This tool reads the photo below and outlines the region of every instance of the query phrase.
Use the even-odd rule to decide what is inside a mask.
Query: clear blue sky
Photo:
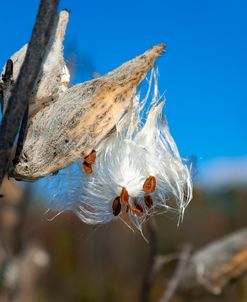
[[[246,118],[247,108],[247,5],[245,0],[226,1],[221,0],[195,1],[158,0],[146,1],[127,0],[120,2],[111,0],[107,1],[90,1],[62,0],[60,6],[71,10],[70,22],[66,36],[65,51],[66,56],[72,52],[77,52],[77,71],[74,81],[79,82],[89,77],[90,63],[101,74],[111,70],[123,62],[139,54],[151,46],[161,42],[167,44],[167,53],[159,60],[160,84],[160,92],[166,91],[167,102],[166,115],[173,135],[183,156],[196,155],[204,161],[217,157],[235,157],[247,154],[246,132],[247,128]],[[0,66],[4,63],[9,56],[29,40],[38,5],[38,0],[20,1],[1,1]]]

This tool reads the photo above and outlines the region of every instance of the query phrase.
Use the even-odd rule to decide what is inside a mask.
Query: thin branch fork
[[[191,246],[187,244],[183,247],[179,257],[179,260],[176,268],[174,273],[165,290],[162,296],[159,301],[160,302],[169,302],[174,295],[178,288],[184,273],[187,268],[187,265],[189,261],[191,253]]]
[[[192,256],[180,283],[179,288],[179,292],[198,293],[202,294],[202,292],[216,295],[220,294],[229,283],[241,277],[242,275],[247,273],[247,228],[246,228],[227,236],[204,247],[199,250]]]
[[[5,110],[0,128],[0,186],[9,164],[11,151],[17,134],[31,95],[36,79],[41,67],[42,62],[51,34],[55,18],[59,0],[41,0],[35,24],[25,58],[24,62],[21,68],[19,75],[11,93],[6,110]]]
[[[150,238],[150,253],[147,268],[143,278],[142,290],[141,294],[140,301],[150,301],[151,291],[156,274],[169,260],[179,259],[173,275],[165,288],[164,292],[159,301],[162,302],[167,302],[171,300],[173,296],[178,295],[186,300],[188,295],[191,296],[195,295],[201,297],[209,295],[219,295],[231,282],[240,278],[247,273],[247,228],[238,231],[213,242],[191,254],[191,246],[185,245],[182,249],[180,255],[174,254],[169,257],[158,255],[156,247],[156,236],[154,226],[149,226]],[[157,263],[157,259],[165,257],[161,262]]]

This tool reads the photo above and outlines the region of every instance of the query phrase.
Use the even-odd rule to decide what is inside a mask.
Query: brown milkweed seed
[[[120,198],[124,205],[127,206],[129,205],[128,201],[129,199],[129,195],[127,189],[124,187],[122,187],[122,190],[120,194]]]
[[[142,216],[143,214],[143,210],[137,209],[139,208],[132,208],[131,210],[138,216]]]
[[[89,155],[84,158],[85,162],[86,162],[91,165],[95,163],[96,159],[96,152],[94,149]]]
[[[84,161],[82,165],[84,169],[87,174],[92,174],[93,171],[92,170],[91,164],[90,164],[85,161]]]
[[[120,196],[119,198],[119,196],[115,198],[112,204],[112,211],[114,216],[120,215],[119,214],[121,210]]]
[[[155,190],[156,186],[156,180],[154,176],[149,176],[145,181],[143,187],[143,189],[146,194],[150,194],[151,193]]]
[[[139,203],[135,202],[135,207],[131,207],[131,210],[138,216],[142,216],[143,214],[143,208]]]
[[[146,205],[149,209],[152,207],[153,203],[153,199],[151,195],[145,195],[144,197],[144,201]]]

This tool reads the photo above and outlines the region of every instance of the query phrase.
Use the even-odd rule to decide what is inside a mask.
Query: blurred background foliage
[[[15,196],[13,188],[21,194],[22,190],[6,184],[3,189],[4,197],[1,202],[7,201],[11,204],[20,198],[25,198],[26,207],[24,219],[18,222],[18,227],[15,232],[22,247],[17,250],[10,248],[9,255],[16,255],[23,252],[25,246],[36,243],[46,252],[49,260],[41,271],[33,288],[32,301],[69,301],[73,302],[86,301],[90,302],[105,301],[138,301],[141,288],[142,277],[145,272],[149,250],[149,246],[138,233],[134,233],[130,230],[120,221],[114,222],[104,225],[92,226],[86,225],[71,213],[63,213],[57,216],[53,212],[46,213],[42,201],[27,187],[28,194]],[[246,227],[247,199],[247,190],[243,187],[235,187],[212,191],[197,187],[194,190],[194,197],[186,212],[183,223],[177,228],[177,222],[176,217],[169,215],[163,215],[156,218],[157,225],[158,245],[158,252],[164,255],[178,252],[183,243],[190,243],[194,251],[212,241],[241,228]],[[247,277],[243,278],[232,284],[219,296],[185,300],[186,301],[239,301],[243,302],[247,300]],[[161,295],[174,270],[175,263],[171,262],[165,265],[154,281],[151,301],[157,301]],[[4,237],[1,229],[1,238],[5,249],[12,241]],[[5,275],[3,273],[2,280],[3,285],[2,290],[3,297],[6,288]],[[13,223],[10,215],[5,215],[7,225]],[[182,301],[179,296],[175,296],[172,301]],[[25,278],[24,271],[20,276]],[[144,227],[144,233],[148,234]]]

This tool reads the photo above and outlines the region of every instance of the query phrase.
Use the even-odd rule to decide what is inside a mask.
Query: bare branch
[[[190,256],[191,250],[191,246],[189,245],[185,245],[182,249],[178,264],[176,268],[173,276],[166,287],[165,291],[161,298],[160,298],[159,302],[169,302],[175,293],[179,285],[185,271],[185,268],[187,271],[187,267]]]
[[[1,86],[0,88],[1,90],[1,113],[5,112],[4,111],[4,108],[6,108],[6,104],[9,97],[14,84],[13,71],[13,63],[12,59],[9,59],[6,63],[4,69],[4,70],[2,73],[2,82],[0,82]]]
[[[198,292],[204,291],[214,294],[220,294],[224,288],[232,281],[240,277],[247,272],[247,228],[229,235],[222,239],[208,245],[197,251],[191,258],[189,265],[184,273],[179,287],[180,291],[193,292],[197,291]]]
[[[8,168],[11,150],[21,122],[34,86],[38,73],[39,73],[45,51],[48,44],[53,26],[54,18],[55,18],[59,0],[41,0],[38,13],[30,42],[27,51],[24,62],[21,68],[20,73],[12,90],[8,105],[4,113],[0,129],[0,184],[2,183],[3,177]]]

